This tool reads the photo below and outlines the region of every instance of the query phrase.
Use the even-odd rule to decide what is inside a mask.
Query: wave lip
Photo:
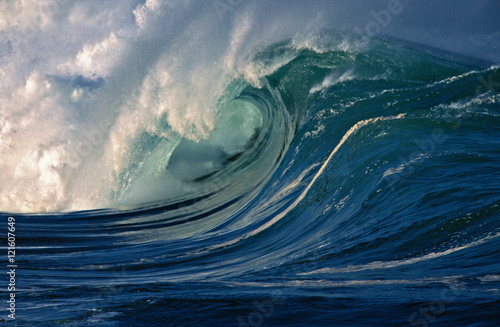
[[[472,292],[469,298],[488,297],[498,279],[491,272],[498,264],[491,250],[499,242],[497,169],[498,163],[498,94],[480,85],[480,76],[491,74],[496,79],[498,68],[482,70],[471,64],[456,62],[385,40],[368,40],[355,36],[332,32],[325,42],[320,36],[311,41],[288,40],[271,46],[246,58],[248,74],[228,77],[205,92],[197,93],[206,83],[186,77],[181,88],[174,85],[186,71],[164,62],[138,78],[139,92],[118,105],[115,119],[94,142],[104,156],[89,157],[82,175],[97,168],[113,173],[101,181],[106,187],[100,195],[108,205],[96,210],[15,216],[22,228],[22,248],[33,310],[46,295],[76,289],[75,302],[85,301],[81,294],[101,292],[112,298],[114,304],[104,303],[103,307],[113,312],[138,308],[130,299],[130,294],[143,294],[147,301],[165,300],[174,294],[183,299],[202,296],[210,299],[279,289],[292,297],[299,292],[307,297],[353,294],[356,300],[377,297],[383,292],[388,297],[406,298],[409,290],[432,293],[430,285],[460,284]],[[57,154],[46,149],[23,161],[24,169],[42,169],[58,175]],[[77,84],[91,95],[108,94],[109,78],[92,82],[78,79]],[[42,88],[41,94],[50,93],[41,74],[23,92]],[[175,114],[185,105],[187,118]],[[95,304],[78,303],[86,310]],[[120,289],[110,296],[109,289]]]

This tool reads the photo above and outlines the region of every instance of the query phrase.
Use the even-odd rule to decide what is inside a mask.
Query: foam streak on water
[[[0,3],[0,221],[16,220],[16,320],[7,322],[19,326],[350,326],[498,325],[500,219],[500,131],[498,33],[497,3],[387,1],[259,1],[207,1],[105,0],[101,1],[28,0]],[[0,231],[1,248],[7,253],[8,234]],[[360,34],[355,30],[376,32],[377,36]]]

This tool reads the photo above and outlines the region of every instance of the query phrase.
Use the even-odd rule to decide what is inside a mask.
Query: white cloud
[[[146,25],[148,19],[156,14],[158,14],[158,12],[161,7],[161,2],[158,0],[147,0],[144,4],[139,6],[133,11],[137,25],[142,28]]]
[[[66,63],[59,66],[59,69],[63,72],[72,75],[81,75],[87,78],[102,77],[106,77],[120,61],[120,58],[126,47],[123,40],[121,40],[112,32],[107,38],[100,42],[93,44],[85,44],[82,49],[78,53],[72,62]]]

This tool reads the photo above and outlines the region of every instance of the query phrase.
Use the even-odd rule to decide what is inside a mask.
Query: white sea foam
[[[219,21],[215,10],[207,10],[203,18],[191,15],[201,5],[183,1],[183,5],[151,0],[144,2],[129,0],[73,3],[65,0],[45,0],[0,4],[0,25],[2,36],[0,44],[0,167],[2,171],[0,191],[0,210],[20,212],[52,211],[85,209],[111,205],[109,193],[115,186],[115,177],[126,165],[127,156],[134,141],[144,132],[163,137],[183,137],[195,140],[208,138],[218,119],[216,107],[217,100],[233,77],[245,31],[240,25],[232,32],[219,26],[217,34],[205,26],[229,25]],[[231,146],[226,140],[223,146],[227,151],[235,151],[240,145]],[[160,125],[164,119],[172,130],[163,130]],[[210,5],[203,4],[204,9],[212,9]],[[137,201],[148,200],[146,195]],[[233,33],[232,42],[228,36]]]
[[[339,73],[333,73],[329,75],[325,78],[321,84],[313,86],[310,91],[309,93],[310,95],[317,92],[321,91],[336,84],[355,79],[355,75],[354,75],[352,70],[342,73],[339,77]]]
[[[265,288],[277,287],[312,288],[328,288],[351,287],[365,286],[400,285],[423,285],[441,283],[449,285],[457,280],[457,276],[452,277],[434,278],[404,279],[391,279],[379,280],[375,279],[369,280],[347,280],[343,281],[321,280],[304,280],[304,279],[279,282],[240,282],[230,283],[230,285],[239,286]]]
[[[130,147],[142,132],[166,138],[175,135],[197,141],[209,138],[219,119],[217,102],[228,85],[236,78],[242,77],[255,86],[262,86],[261,77],[274,71],[294,57],[294,51],[264,65],[251,61],[252,54],[286,38],[291,38],[297,49],[309,48],[319,52],[330,46],[316,42],[310,35],[324,27],[343,28],[347,25],[362,22],[363,14],[344,15],[352,9],[348,2],[333,4],[328,1],[291,4],[285,1],[233,2],[224,13],[218,11],[210,1],[108,0],[97,1],[83,0],[77,2],[65,0],[0,1],[0,211],[29,212],[87,209],[115,204],[108,198],[118,170],[124,166]],[[361,45],[346,40],[336,45],[339,51],[348,51]],[[166,122],[171,129],[163,130],[161,122]],[[225,143],[226,150],[235,152]]]
[[[131,149],[143,133],[162,138],[172,147],[182,138],[198,141],[208,139],[215,128],[220,117],[218,101],[234,78],[243,77],[250,82],[259,80],[268,70],[255,70],[247,59],[257,44],[262,47],[288,35],[293,25],[291,21],[257,22],[253,14],[258,5],[242,5],[223,21],[211,3],[191,1],[179,3],[148,0],[144,2],[135,0],[70,2],[66,0],[27,1],[0,4],[0,123],[0,165],[1,171],[0,210],[19,212],[55,211],[86,209],[114,205],[110,193],[119,188],[117,176],[127,167]],[[228,113],[221,118],[228,123],[228,129],[219,127],[210,141],[230,155],[242,150],[247,140],[261,123],[255,113],[248,112],[247,121],[239,124],[230,121],[242,119],[241,113]],[[161,188],[183,190],[173,178],[163,176],[162,182],[151,185],[146,181],[139,182],[131,201],[150,201],[152,194],[166,196],[171,193]],[[308,22],[304,21],[294,28],[303,28]]]
[[[328,274],[337,273],[349,273],[370,270],[388,269],[408,265],[416,264],[422,262],[439,258],[448,255],[473,247],[478,246],[496,238],[500,237],[500,233],[494,233],[466,244],[438,252],[433,252],[417,257],[399,260],[389,261],[377,261],[361,265],[355,265],[343,267],[339,267],[323,268],[309,272],[300,273],[299,275]]]
[[[367,125],[373,124],[382,121],[400,119],[404,118],[406,114],[400,114],[396,116],[384,117],[378,117],[360,121],[350,128],[344,135],[340,141],[330,153],[328,157],[311,180],[294,201],[278,214],[274,215],[272,219],[268,221],[259,227],[251,231],[244,235],[211,247],[202,251],[211,250],[228,246],[235,244],[243,240],[258,234],[273,226],[285,217],[290,212],[298,206],[306,196],[316,181],[321,176],[332,159],[339,150],[350,137],[360,129]],[[302,173],[301,177],[290,185],[286,186],[283,190],[278,193],[278,197],[285,193],[290,189],[299,184],[304,175]],[[257,208],[257,210],[266,210],[265,206],[262,208]],[[252,214],[253,217],[258,214],[257,212]],[[313,166],[308,169],[310,169],[315,166]]]

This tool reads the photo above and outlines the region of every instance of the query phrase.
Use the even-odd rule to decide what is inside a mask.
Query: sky
[[[283,40],[313,33],[326,28],[353,31],[375,37],[390,36],[451,51],[500,64],[500,3],[494,0],[465,1],[393,0],[208,0],[141,0],[30,0],[14,1],[0,0],[0,210],[60,210],[66,203],[76,204],[77,208],[86,207],[103,197],[104,188],[96,184],[110,184],[110,172],[119,169],[131,141],[144,131],[157,133],[154,123],[167,114],[167,122],[174,132],[190,139],[205,138],[213,129],[218,117],[213,109],[227,82],[224,73],[230,71],[249,76],[248,55],[258,49]]]

